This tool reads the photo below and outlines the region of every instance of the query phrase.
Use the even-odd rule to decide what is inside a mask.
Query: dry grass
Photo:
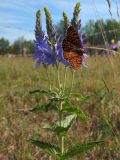
[[[49,158],[33,146],[29,144],[26,140],[31,136],[44,138],[53,141],[58,141],[50,134],[45,132],[41,127],[42,123],[44,123],[49,120],[49,121],[53,122],[56,118],[54,113],[50,114],[44,114],[37,115],[33,113],[29,113],[27,110],[33,106],[38,102],[39,98],[38,96],[32,96],[28,94],[29,90],[40,87],[48,87],[47,79],[46,74],[44,68],[35,69],[34,64],[35,64],[31,58],[4,58],[0,57],[0,160],[48,160]],[[120,158],[119,151],[120,153],[120,99],[119,101],[120,93],[120,56],[102,57],[97,56],[95,57],[89,57],[88,62],[88,69],[82,68],[76,72],[74,86],[73,91],[81,93],[83,95],[92,95],[91,98],[84,102],[72,102],[76,105],[81,107],[93,120],[87,124],[82,122],[78,122],[70,131],[70,140],[65,142],[69,145],[72,145],[76,143],[79,143],[84,141],[98,139],[104,139],[106,144],[105,147],[99,148],[99,147],[81,157],[79,156],[75,159],[78,160],[81,158],[81,160],[119,160]],[[53,87],[57,85],[56,78],[56,73],[54,69],[50,68],[49,70],[51,82]],[[71,86],[70,85],[71,77],[71,73],[68,68],[67,77],[67,87]],[[61,82],[63,81],[64,69],[61,65],[60,67],[60,76]]]

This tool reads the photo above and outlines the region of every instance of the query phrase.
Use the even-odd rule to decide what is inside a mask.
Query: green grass
[[[44,68],[35,69],[35,62],[30,58],[25,57],[13,58],[5,58],[0,57],[0,159],[5,160],[47,160],[49,159],[49,157],[27,142],[27,139],[33,136],[51,140],[56,142],[58,140],[54,136],[48,133],[42,128],[42,124],[48,121],[53,122],[57,119],[55,113],[39,114],[29,113],[28,110],[35,105],[38,101],[42,102],[44,101],[37,96],[29,95],[29,91],[36,88],[48,88],[49,86],[47,79],[46,72]],[[79,155],[75,160],[84,160],[91,157],[92,160],[103,160],[107,159],[112,160],[119,160],[120,158],[119,151],[120,153],[120,98],[120,56],[102,57],[97,56],[95,57],[88,57],[88,69],[81,67],[75,74],[75,78],[73,92],[78,92],[83,95],[91,95],[91,98],[85,101],[86,102],[74,101],[73,103],[84,110],[91,118],[91,122],[86,123],[80,121],[70,130],[69,141],[65,142],[69,146],[76,144],[82,143],[83,141],[104,139],[106,144],[103,148],[98,147],[94,149],[90,152],[81,156]],[[53,90],[57,85],[57,77],[56,72],[54,68],[50,67],[48,71]],[[67,68],[67,91],[69,91],[70,84],[72,76],[71,71]],[[60,73],[60,81],[63,82],[64,78],[64,67],[61,65],[59,69]]]

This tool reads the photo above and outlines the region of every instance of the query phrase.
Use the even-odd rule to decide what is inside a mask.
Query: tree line
[[[103,45],[105,43],[104,40],[103,33],[106,38],[109,44],[110,44],[112,39],[116,40],[114,41],[116,42],[120,40],[120,22],[118,22],[118,21],[114,19],[109,19],[105,20],[99,19],[101,20],[95,20],[97,21],[92,20],[89,20],[81,29],[82,34],[85,39],[86,43],[89,43],[91,45]],[[64,36],[64,20],[61,20],[56,26],[58,32]]]
[[[18,54],[22,55],[33,54],[34,52],[34,42],[31,40],[25,40],[24,37],[22,37],[18,38],[17,40],[15,40],[13,44],[10,44],[9,40],[4,38],[0,38],[0,55],[4,55],[11,54],[20,55]]]
[[[96,20],[98,21],[89,20],[89,21],[83,28],[83,32],[86,38],[87,42],[88,42],[92,45],[103,45],[107,40],[108,44],[111,44],[111,42],[114,38],[115,43],[117,43],[117,41],[120,41],[120,22],[116,21],[118,20],[112,19],[108,19],[106,20]],[[103,36],[104,34],[104,38]]]

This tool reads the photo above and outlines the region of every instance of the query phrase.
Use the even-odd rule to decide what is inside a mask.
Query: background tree
[[[24,37],[21,37],[19,38],[13,43],[12,48],[12,53],[15,54],[19,54],[23,55],[26,54],[30,54],[34,53],[34,45],[33,41],[29,40],[30,41],[25,40]]]
[[[55,27],[57,31],[60,35],[65,36],[67,28],[68,28],[69,24],[69,20],[67,15],[64,11],[63,13],[63,19],[61,20],[60,21],[56,26],[55,24]]]
[[[74,9],[72,21],[71,19],[71,22],[69,22],[69,19],[66,13],[64,11],[63,14],[63,19],[61,20],[60,21],[56,26],[57,32],[62,35],[65,36],[66,31],[69,25],[73,25],[76,30],[77,30],[79,26],[78,27],[79,22],[79,18],[80,8],[80,3],[77,3]]]
[[[94,44],[94,38],[95,34],[94,36],[95,30],[95,22],[93,20],[89,20],[87,24],[86,22],[86,24],[82,29],[83,33],[87,40],[87,42],[91,42],[89,43]]]
[[[116,41],[120,40],[120,23],[114,19],[112,20],[108,20],[110,19],[106,20],[104,23],[104,26],[105,30],[107,33],[108,42],[110,43],[112,39],[116,39],[114,40]]]
[[[113,19],[113,20],[110,19],[109,21],[109,19],[104,21],[102,20],[98,20],[94,22],[93,20],[89,20],[89,21],[83,28],[83,32],[87,40],[87,42],[91,43],[89,44],[100,45],[104,45],[104,42],[102,34],[100,28],[100,24],[101,22],[104,29],[108,42],[109,43],[111,43],[111,40],[114,39],[115,39],[116,43],[119,39],[120,41],[120,31],[119,33],[120,29],[119,22],[117,22],[117,21]]]
[[[100,45],[104,44],[104,39],[102,35],[100,25],[102,24],[103,27],[101,28],[104,28],[105,31],[104,25],[104,21],[102,20],[97,20],[95,23],[94,36],[94,44],[96,45]]]
[[[64,35],[64,20],[60,20],[60,22],[58,22],[55,26],[56,29],[58,34],[62,35],[63,37]]]
[[[7,54],[9,51],[9,41],[7,39],[1,38],[0,41],[0,54]]]
[[[22,51],[24,39],[25,38],[21,37],[17,39],[12,46],[12,53],[15,54],[22,54]]]

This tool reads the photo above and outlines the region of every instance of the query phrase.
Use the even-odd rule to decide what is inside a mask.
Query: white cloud
[[[9,0],[5,0],[7,1],[2,1],[4,2],[0,3],[0,8],[3,9],[11,9],[19,11],[21,11],[30,13],[30,12],[35,10],[30,6],[28,4],[28,7],[26,3],[27,1],[26,2],[22,0],[20,1],[11,0],[11,3]]]
[[[34,31],[24,30],[23,28],[23,30],[19,28],[18,29],[16,28],[8,28],[10,27],[6,28],[8,27],[1,29],[2,33],[2,35],[0,32],[0,37],[4,37],[8,39],[9,39],[9,40],[12,44],[14,41],[14,40],[18,39],[18,38],[23,36],[25,39],[29,40],[33,40],[34,38]]]
[[[21,17],[21,16],[8,13],[0,13],[1,20],[0,21],[0,26],[9,25],[14,24],[18,24],[19,22],[19,24],[25,21],[26,19],[26,17]]]
[[[45,29],[45,20],[44,7],[47,6],[51,12],[53,18],[53,22],[55,23],[60,22],[58,21],[62,19],[62,14],[65,10],[71,20],[71,18],[72,18],[74,6],[75,6],[76,2],[79,2],[79,0],[57,0],[59,1],[53,0],[36,0],[38,1],[32,0],[5,0],[0,3],[0,29],[1,27],[0,37],[4,36],[10,40],[12,41],[19,37],[23,35],[27,38],[33,39],[34,35],[34,32],[28,31],[27,27],[28,28],[34,29],[35,21],[35,14],[38,8],[42,10],[42,17],[43,29]],[[82,25],[83,24],[88,21],[88,19],[106,18],[110,18],[110,17],[106,0],[94,0],[95,1],[98,12],[97,14],[95,7],[94,6],[93,0],[85,0],[81,0],[81,10],[80,17],[82,21]],[[113,18],[117,18],[116,10],[117,10],[114,0],[111,0],[112,4],[112,8]],[[118,5],[120,5],[120,0],[118,0]]]

